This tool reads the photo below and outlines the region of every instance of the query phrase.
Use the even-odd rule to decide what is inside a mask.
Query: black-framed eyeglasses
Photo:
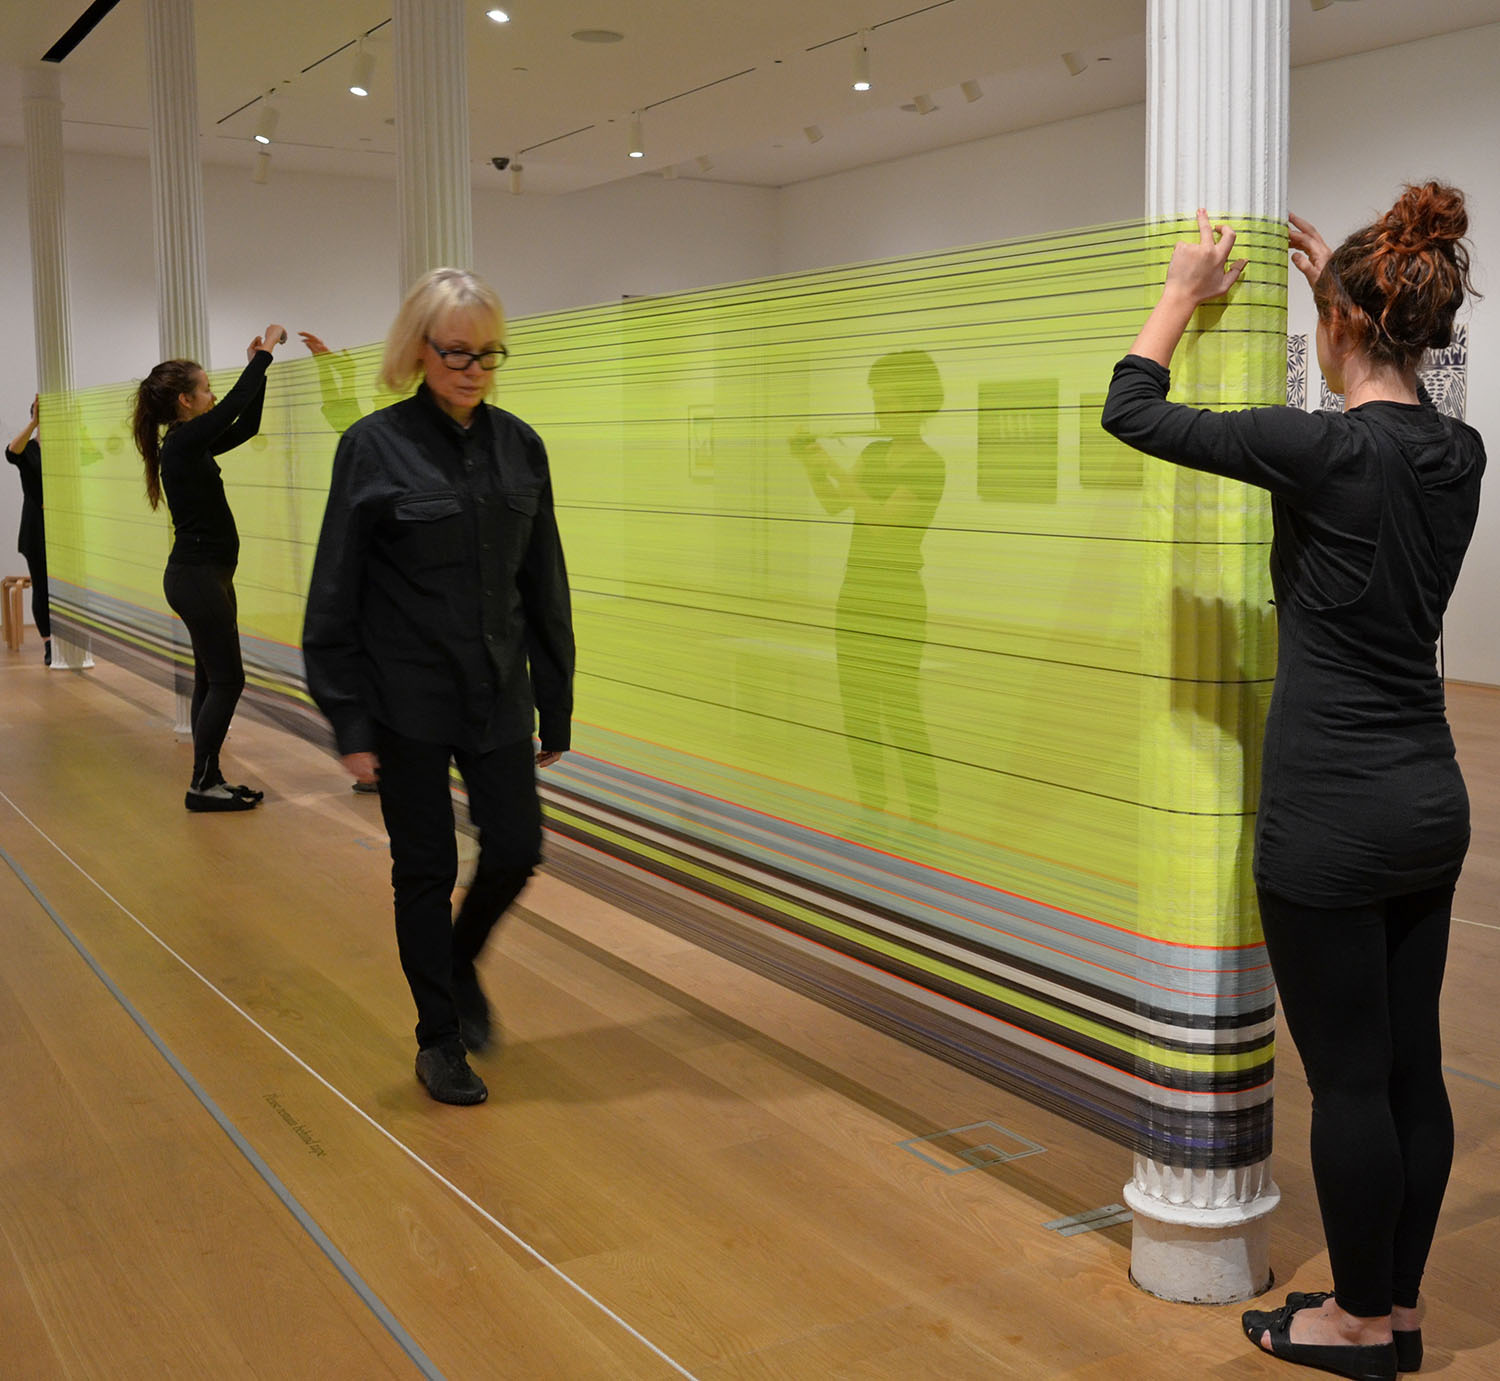
[[[508,350],[503,344],[492,350],[480,352],[472,352],[456,349],[446,349],[438,346],[429,338],[425,338],[427,343],[440,358],[447,369],[457,371],[466,370],[470,364],[477,363],[485,372],[491,372],[501,367],[508,358]]]

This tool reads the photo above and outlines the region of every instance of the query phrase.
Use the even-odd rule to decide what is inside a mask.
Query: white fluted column
[[[58,394],[73,387],[64,205],[62,110],[59,69],[56,65],[40,64],[23,69],[23,110],[37,379],[41,393]]]
[[[146,0],[151,174],[160,358],[186,358],[210,368],[206,282],[206,262],[193,0]],[[191,678],[180,669],[191,664],[190,644],[179,621],[172,620],[179,669],[176,676],[176,733],[190,733]]]
[[[394,28],[400,295],[425,272],[440,266],[472,267],[472,199],[469,158],[465,9],[464,0],[394,0]]]
[[[187,358],[209,366],[203,201],[193,0],[146,0],[151,172],[160,354],[163,359]]]
[[[64,204],[64,157],[60,71],[55,65],[39,64],[23,68],[23,113],[36,365],[38,391],[49,398],[44,438],[48,438],[49,495],[59,510],[77,510],[65,488],[75,486],[76,468],[68,462],[69,453],[76,455],[77,425],[67,412],[73,383]],[[61,620],[52,637],[52,665],[55,670],[82,669],[93,665],[87,642],[79,644],[63,636]]]
[[[1140,867],[1142,912],[1173,933],[1192,933],[1208,946],[1243,944],[1254,922],[1248,864],[1270,643],[1261,605],[1269,511],[1258,491],[1172,466],[1148,467],[1145,534],[1164,554],[1145,586],[1146,619],[1161,635],[1148,654],[1142,787],[1147,802]],[[1153,220],[1191,218],[1200,206],[1229,223],[1285,219],[1289,0],[1150,0],[1148,19],[1147,215]],[[1268,1216],[1279,1200],[1268,1157],[1229,1168],[1195,1168],[1191,1152],[1163,1148],[1164,1160],[1139,1152],[1124,1197],[1133,1211],[1132,1276],[1145,1290],[1169,1299],[1225,1304],[1258,1294],[1270,1281]],[[1173,396],[1194,404],[1274,399],[1284,386],[1284,336],[1216,337],[1217,308],[1202,310],[1173,363]],[[1268,1150],[1269,1088],[1235,1094]],[[1265,1039],[1265,1022],[1235,1032],[1240,1038]],[[1263,276],[1285,271],[1282,265],[1256,263]]]

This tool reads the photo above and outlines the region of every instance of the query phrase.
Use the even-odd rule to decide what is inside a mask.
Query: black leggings
[[[1312,1096],[1311,1161],[1338,1304],[1353,1316],[1382,1317],[1394,1304],[1414,1308],[1453,1158],[1453,1122],[1442,1074],[1439,1011],[1454,888],[1449,885],[1352,908],[1328,909],[1301,905],[1261,891],[1259,897],[1266,943],[1290,1033],[1303,1062]]]
[[[23,553],[31,582],[33,619],[40,638],[47,639],[51,637],[50,609],[47,586],[48,578],[45,543],[40,541],[34,549]]]
[[[188,628],[194,654],[195,670],[190,722],[194,741],[194,785],[211,785],[218,772],[218,756],[245,683],[237,625],[237,603],[233,582],[234,567],[168,564],[163,583],[168,604]]]

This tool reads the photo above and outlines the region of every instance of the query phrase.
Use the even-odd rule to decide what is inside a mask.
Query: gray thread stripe
[[[135,1007],[87,949],[16,860],[1,846],[0,856],[139,1029],[336,1268],[425,1377],[433,1381],[445,1381],[440,1371],[314,1220]]]

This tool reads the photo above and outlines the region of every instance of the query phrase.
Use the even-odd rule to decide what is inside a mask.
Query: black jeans
[[[541,815],[535,777],[535,751],[529,739],[484,753],[413,740],[377,724],[376,742],[382,811],[391,846],[395,917],[399,956],[417,1008],[416,1036],[419,1049],[458,1041],[458,1023],[452,995],[453,977],[474,963],[496,923],[521,892],[541,856]],[[480,852],[476,872],[456,920],[450,911],[458,864],[449,770],[455,761],[468,793],[470,819],[478,831]]]
[[[194,746],[194,785],[204,782],[205,774],[218,772],[218,757],[245,682],[237,625],[237,601],[233,583],[234,567],[168,564],[162,581],[168,604],[188,628],[194,654],[194,690],[191,707],[191,723]]]
[[[1439,1011],[1454,888],[1450,885],[1347,909],[1310,908],[1261,891],[1259,900],[1266,942],[1289,1031],[1303,1061],[1312,1095],[1311,1160],[1338,1304],[1356,1317],[1383,1317],[1394,1304],[1414,1308],[1453,1158],[1453,1121],[1443,1079]]]

